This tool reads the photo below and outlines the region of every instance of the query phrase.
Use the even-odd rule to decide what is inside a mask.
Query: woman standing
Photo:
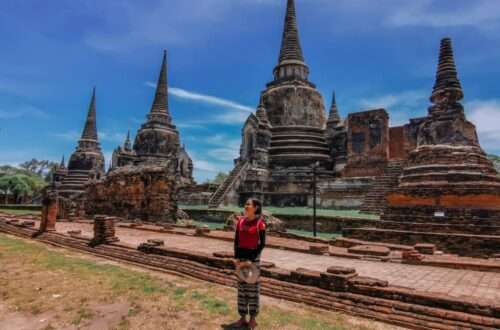
[[[261,253],[265,245],[265,223],[262,217],[262,205],[260,201],[256,199],[248,199],[245,205],[245,216],[239,217],[236,225],[234,245],[234,254],[237,262],[250,261],[259,267]],[[241,317],[234,325],[238,327],[248,326],[251,330],[257,326],[256,320],[259,310],[260,282],[250,284],[238,279],[238,311]],[[247,313],[250,317],[249,323],[246,320]]]

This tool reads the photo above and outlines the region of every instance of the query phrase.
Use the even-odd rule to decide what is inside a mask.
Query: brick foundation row
[[[262,293],[269,296],[306,304],[328,310],[340,311],[374,319],[414,329],[500,329],[500,305],[490,305],[471,300],[466,301],[439,294],[424,293],[402,288],[392,287],[373,279],[346,276],[344,281],[345,287],[341,292],[324,287],[335,285],[324,273],[302,269],[293,271],[277,268],[271,264],[262,269],[261,281]],[[140,251],[123,244],[99,245],[93,248],[89,246],[88,239],[53,233],[44,233],[36,237],[37,240],[54,245],[84,251],[103,257],[128,262],[146,267],[183,275],[210,282],[233,287],[237,284],[231,260],[217,257],[207,254],[177,249],[168,249],[150,244],[141,244]],[[0,231],[22,237],[31,238],[37,230],[8,224],[0,220]],[[337,276],[337,280],[343,277]]]

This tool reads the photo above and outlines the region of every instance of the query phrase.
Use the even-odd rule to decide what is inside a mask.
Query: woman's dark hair
[[[262,202],[260,200],[253,198],[249,198],[248,200],[252,202],[252,203],[255,208],[255,215],[257,216],[261,216],[262,214]]]

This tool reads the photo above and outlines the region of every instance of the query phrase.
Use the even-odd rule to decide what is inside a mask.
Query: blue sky
[[[150,109],[163,49],[169,49],[170,110],[195,165],[195,177],[200,181],[213,177],[217,171],[229,171],[239,149],[241,127],[249,112],[255,109],[261,91],[272,78],[272,71],[277,62],[286,0],[245,0],[69,1],[1,0],[0,6],[0,164],[15,164],[33,158],[59,160],[64,153],[68,157],[74,149],[84,123],[92,86],[97,85],[98,130],[107,162],[113,149],[122,142],[128,129],[134,134]],[[446,35],[453,39],[455,58],[465,93],[464,103],[468,118],[476,124],[481,142],[486,151],[500,155],[500,1],[434,0],[297,0],[298,22],[304,55],[311,71],[310,80],[316,84],[329,107],[332,90],[336,90],[341,115],[365,109],[383,106],[389,111],[393,125],[404,123],[408,118],[425,115],[434,79],[440,39]]]

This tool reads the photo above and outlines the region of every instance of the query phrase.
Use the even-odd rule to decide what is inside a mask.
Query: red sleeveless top
[[[263,219],[261,218],[251,221],[250,221],[245,217],[240,217],[237,226],[239,243],[239,247],[245,249],[257,249],[259,245],[259,240],[260,238],[259,233],[261,230],[265,230],[265,224]]]

